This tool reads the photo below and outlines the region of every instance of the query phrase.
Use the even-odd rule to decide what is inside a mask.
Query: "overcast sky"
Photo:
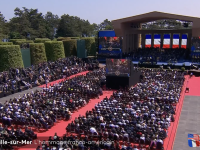
[[[1,0],[0,5],[0,10],[4,17],[8,20],[14,16],[14,9],[17,7],[21,8],[23,7],[37,9],[44,14],[48,11],[50,11],[54,14],[60,16],[64,14],[68,14],[73,16],[77,16],[82,19],[89,20],[90,23],[95,23],[99,24],[101,22],[105,19],[113,20],[126,17],[132,16],[149,12],[154,11],[160,11],[168,13],[172,13],[177,14],[198,17],[200,17],[200,0],[142,0],[5,0]]]

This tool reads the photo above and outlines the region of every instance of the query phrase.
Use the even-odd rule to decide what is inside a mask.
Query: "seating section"
[[[98,67],[98,63],[95,64],[90,62],[88,63],[85,62],[81,59],[79,59],[75,57],[71,57],[63,59],[62,59],[55,62],[50,62],[44,63],[27,68],[22,69],[20,68],[10,69],[9,71],[5,71],[0,73],[0,98],[8,95],[28,89],[37,86],[66,77],[85,71],[89,69],[96,68],[97,65]]]
[[[90,72],[85,75],[78,76],[74,78],[61,82],[55,85],[48,88],[44,88],[40,91],[25,94],[18,98],[11,99],[4,104],[0,104],[0,113],[2,117],[0,121],[5,125],[9,126],[14,125],[23,127],[25,125],[32,127],[36,129],[45,129],[47,130],[51,128],[57,120],[65,119],[63,120],[69,120],[72,113],[85,105],[89,102],[90,98],[95,98],[102,94],[102,90],[100,84],[99,77],[104,73],[104,69],[101,69]]]
[[[78,141],[84,141],[77,144],[68,143],[53,145],[41,145],[41,147],[61,148],[82,149],[111,149],[115,150],[119,149],[126,150],[136,148],[146,148],[159,150],[163,149],[163,143],[168,133],[168,129],[173,121],[176,110],[176,106],[179,100],[185,78],[183,72],[167,70],[142,69],[144,79],[134,87],[127,90],[123,89],[113,92],[113,94],[110,98],[106,98],[95,106],[95,108],[91,111],[86,112],[85,116],[80,116],[70,123],[66,128],[66,136],[59,138],[55,134],[55,138],[49,140]],[[103,143],[83,144],[81,143],[87,143],[87,141],[104,141]]]
[[[1,145],[1,149],[7,150],[5,149],[7,149],[11,150],[15,148],[13,147],[16,147],[24,145],[25,144],[21,142],[24,141],[31,141],[36,139],[37,138],[37,134],[34,133],[31,128],[26,127],[24,131],[23,132],[20,128],[16,129],[14,127],[8,128],[7,126],[3,127],[1,126],[3,125],[0,125],[0,129],[1,135],[0,133]],[[12,141],[14,142],[11,142]]]

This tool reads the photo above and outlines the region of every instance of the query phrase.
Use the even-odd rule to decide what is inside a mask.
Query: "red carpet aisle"
[[[181,112],[183,104],[183,102],[185,95],[185,91],[187,84],[188,80],[188,76],[186,76],[185,79],[185,81],[182,89],[181,96],[179,100],[179,103],[177,104],[176,111],[176,115],[174,116],[175,120],[175,122],[171,123],[171,125],[168,130],[168,136],[164,141],[164,149],[167,150],[172,150],[173,148],[174,140],[175,142],[176,133],[178,125]]]
[[[95,104],[96,104],[105,98],[106,96],[109,97],[113,94],[113,91],[104,91],[102,96],[99,97],[99,99],[91,99],[91,101],[84,107],[78,110],[79,111],[72,114],[72,119],[69,121],[61,121],[54,126],[49,130],[46,132],[41,133],[37,133],[38,139],[30,145],[26,145],[22,147],[21,147],[18,149],[25,150],[29,150],[33,149],[35,150],[38,145],[40,145],[42,144],[37,141],[41,141],[45,139],[46,140],[50,137],[48,136],[53,136],[56,132],[58,135],[59,136],[64,136],[62,135],[66,133],[66,128],[69,123],[75,119],[75,117],[78,117],[80,115],[85,115],[86,111],[91,110],[94,108]]]
[[[189,87],[190,90],[188,94],[187,92],[186,95],[195,96],[200,96],[200,87],[199,89],[200,81],[200,77],[191,77],[193,78],[189,78],[189,81],[187,87]]]
[[[66,79],[62,78],[64,79],[58,79],[60,80],[53,81],[47,84],[47,87],[51,86],[49,85],[54,85],[55,84],[63,81],[66,80]],[[68,79],[70,79],[76,76],[83,75],[84,75],[90,71],[85,71],[80,73],[79,73],[71,76],[67,78]],[[38,86],[42,88],[44,87],[45,89],[46,85],[45,83],[44,85]]]

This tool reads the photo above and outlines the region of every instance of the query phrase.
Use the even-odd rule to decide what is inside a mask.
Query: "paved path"
[[[174,145],[173,150],[193,150],[200,149],[199,147],[197,148],[190,148],[188,145],[188,134],[196,134],[200,135],[200,116],[199,118],[200,112],[200,97],[196,96],[185,96],[182,109],[180,118],[176,135]]]
[[[38,87],[34,87],[34,88],[22,91],[22,92],[15,93],[11,95],[5,96],[7,97],[0,98],[0,103],[3,103],[1,104],[5,103],[5,102],[10,100],[11,99],[16,97],[17,98],[20,96],[18,95],[23,95],[27,93],[31,93],[33,91],[40,90],[43,88]]]

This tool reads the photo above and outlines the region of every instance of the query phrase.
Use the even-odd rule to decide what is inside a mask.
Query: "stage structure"
[[[191,43],[192,37],[200,37],[200,18],[166,13],[154,11],[149,13],[139,15],[120,19],[112,21],[113,26],[117,37],[123,37],[123,42],[122,51],[125,52],[130,52],[139,48],[149,47],[170,48],[187,48],[191,49]],[[176,20],[180,21],[182,25],[181,29],[172,28],[166,29],[145,29],[141,26],[145,23],[151,22],[159,20],[166,20]],[[193,24],[191,28],[188,27],[188,23],[189,23]],[[175,24],[174,27],[176,26]]]
[[[123,88],[128,87],[130,87],[134,85],[140,81],[141,72],[138,70],[136,70],[132,67],[134,67],[131,61],[132,60],[126,59],[106,59],[106,86],[107,88],[118,89],[121,87]]]

